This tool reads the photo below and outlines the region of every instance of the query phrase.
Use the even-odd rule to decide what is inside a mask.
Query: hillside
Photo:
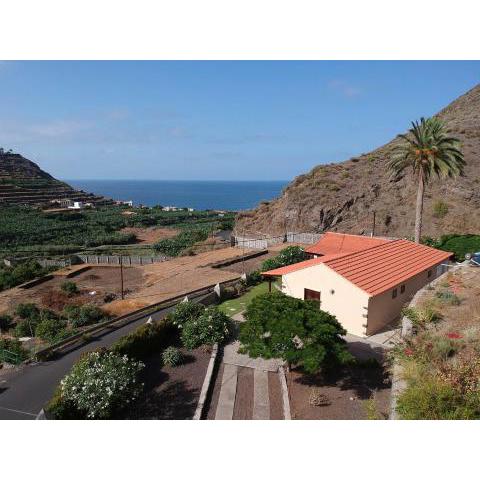
[[[73,201],[86,201],[101,204],[111,203],[111,201],[99,196],[74,189],[69,185],[54,178],[49,174],[41,169],[38,165],[19,154],[14,153],[10,151],[6,152],[0,148],[0,205],[21,205],[44,206],[51,205],[52,201],[69,198]]]
[[[372,212],[376,210],[376,234],[401,237],[413,235],[416,188],[409,173],[392,181],[386,167],[396,139],[371,152],[340,163],[317,166],[308,173],[295,178],[286,188],[279,199],[269,202],[263,202],[254,210],[237,215],[236,231],[259,235],[278,234],[287,231],[314,231],[319,232],[327,230],[355,233],[370,233],[372,226]],[[453,180],[434,182],[427,187],[425,197],[423,235],[437,236],[446,233],[479,233],[480,226],[480,85],[477,86],[439,112],[437,116],[446,122],[452,135],[460,139],[467,164],[464,177]]]

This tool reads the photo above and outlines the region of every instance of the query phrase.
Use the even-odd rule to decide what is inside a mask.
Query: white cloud
[[[350,98],[355,97],[361,94],[362,92],[361,88],[353,85],[343,80],[333,80],[328,83],[329,88],[338,92],[345,97]]]

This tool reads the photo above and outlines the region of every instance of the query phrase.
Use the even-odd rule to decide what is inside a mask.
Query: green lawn
[[[246,308],[253,298],[261,294],[268,292],[268,282],[264,282],[252,288],[247,292],[243,295],[237,298],[225,301],[219,305],[219,309],[228,315],[232,316],[246,309]],[[272,284],[272,292],[274,287]]]

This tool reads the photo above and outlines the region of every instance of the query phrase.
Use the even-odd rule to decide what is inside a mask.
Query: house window
[[[304,288],[304,300],[312,300],[320,303],[320,292]]]
[[[429,279],[432,275],[432,270],[429,270],[427,274],[427,275]]]
[[[398,294],[396,287],[394,290],[393,288],[392,295],[392,299],[396,298],[397,296],[397,292]]]
[[[401,285],[400,292],[402,295],[405,291],[405,285]]]

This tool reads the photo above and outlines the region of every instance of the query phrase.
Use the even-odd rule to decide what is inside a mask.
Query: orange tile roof
[[[326,260],[324,264],[372,296],[380,294],[397,285],[445,260],[449,259],[454,254],[405,240],[394,240],[362,251],[344,255],[340,258]]]
[[[335,254],[331,255],[327,255],[317,258],[310,259],[293,264],[271,270],[270,271],[262,272],[262,275],[267,276],[279,276],[295,271],[310,267],[311,266],[326,262],[328,260],[332,260],[339,257],[346,255],[344,254]]]
[[[386,243],[392,241],[392,240],[384,238],[364,236],[332,232],[326,232],[316,244],[305,249],[306,253],[321,255],[325,255],[343,253],[349,253],[363,250],[368,248]]]
[[[450,258],[453,254],[422,245],[406,240],[392,240],[357,252],[334,254],[308,260],[262,273],[267,276],[277,276],[286,274],[291,272],[323,263],[330,268],[372,296],[377,295],[394,287],[414,276]]]

